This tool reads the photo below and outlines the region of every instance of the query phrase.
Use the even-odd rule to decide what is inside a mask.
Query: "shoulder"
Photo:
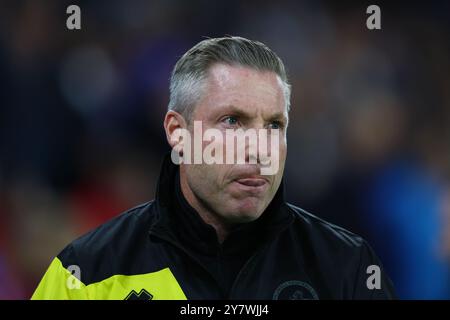
[[[289,209],[295,218],[291,231],[291,238],[300,249],[313,272],[320,272],[327,282],[338,288],[333,296],[355,299],[391,299],[395,297],[395,291],[391,281],[383,269],[381,262],[367,241],[357,234],[324,220],[294,205],[288,204]],[[367,287],[368,272],[368,268],[376,266],[379,271],[382,290],[372,290]]]
[[[351,248],[358,248],[366,244],[365,240],[360,236],[344,228],[322,219],[303,209],[288,203],[287,205],[289,209],[293,214],[295,218],[295,223],[298,225],[314,239],[332,243],[336,245],[339,245]]]
[[[124,263],[126,261],[132,261],[141,255],[145,250],[147,243],[148,232],[154,217],[153,202],[151,201],[130,209],[73,241],[59,253],[58,258],[66,269],[70,265],[78,265],[83,272],[82,277],[85,284],[98,281],[106,277],[120,272],[125,273],[133,273],[128,264]]]
[[[372,251],[367,241],[360,236],[352,232],[318,217],[310,213],[305,210],[291,204],[287,204],[288,208],[295,217],[293,227],[293,236],[311,249],[319,256],[326,260],[331,259],[330,263],[336,262],[340,260],[352,261],[357,265],[364,251]]]
[[[83,248],[89,248],[89,251],[96,251],[97,249],[101,249],[108,245],[109,246],[119,243],[124,243],[131,237],[137,237],[149,225],[151,217],[151,210],[152,202],[147,202],[123,212],[116,217],[106,222],[95,229],[78,238],[72,242],[73,247],[79,250],[83,250]]]

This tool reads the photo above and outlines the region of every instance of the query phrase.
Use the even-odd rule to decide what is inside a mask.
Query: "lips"
[[[233,180],[232,184],[237,192],[242,196],[260,196],[267,191],[270,184],[268,179],[265,178],[258,175],[254,175],[242,174]]]
[[[260,178],[239,178],[241,179],[236,179],[235,181],[243,185],[250,187],[259,187],[264,185],[268,182],[264,179]]]

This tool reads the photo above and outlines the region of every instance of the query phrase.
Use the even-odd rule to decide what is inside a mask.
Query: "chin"
[[[232,220],[236,222],[236,223],[240,223],[251,222],[257,219],[262,215],[263,211],[263,209],[260,203],[256,203],[253,201],[245,201],[247,202],[237,204],[233,210],[231,210],[231,214]]]

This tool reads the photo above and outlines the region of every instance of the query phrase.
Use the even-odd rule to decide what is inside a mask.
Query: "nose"
[[[249,134],[247,139],[246,137],[244,141],[245,146],[240,146],[245,148],[245,163],[248,163],[262,165],[267,165],[271,158],[272,152],[277,152],[278,148],[277,144],[279,141],[277,136],[272,136],[274,132],[271,130],[263,128],[253,129],[256,134]]]
[[[245,156],[246,154],[246,160],[245,158],[246,163],[254,163],[259,164],[260,160],[258,144],[258,130],[256,130],[256,134],[255,137],[251,137],[246,145]]]

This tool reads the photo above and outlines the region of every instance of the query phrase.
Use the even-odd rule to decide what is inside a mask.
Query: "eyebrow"
[[[285,113],[279,112],[277,112],[277,113],[270,116],[269,119],[270,120],[281,120],[285,122],[289,121],[288,120],[288,119],[285,115]]]
[[[239,116],[243,118],[249,119],[253,118],[249,115],[249,113],[244,110],[233,105],[226,105],[221,111],[221,113],[231,113],[235,115]]]
[[[244,110],[233,105],[230,105],[226,106],[222,109],[221,113],[228,113],[228,112],[245,119],[249,119],[253,118],[253,117],[249,115],[249,113]],[[287,123],[288,119],[283,112],[278,112],[274,114],[269,116],[267,120],[271,121],[276,120],[281,120]]]

